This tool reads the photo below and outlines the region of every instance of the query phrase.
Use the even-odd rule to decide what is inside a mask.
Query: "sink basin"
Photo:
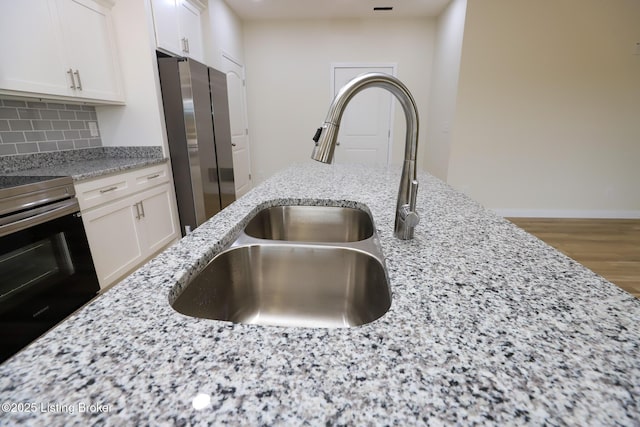
[[[383,263],[368,253],[347,247],[294,244],[253,244],[233,247],[217,255],[185,288],[172,305],[175,310],[189,316],[251,324],[284,326],[319,327],[348,327],[366,324],[382,316],[390,307],[391,299],[388,281]],[[267,213],[269,217],[278,218],[275,214]],[[296,231],[295,237],[301,237],[300,231]],[[286,211],[277,209],[271,212]]]
[[[300,242],[330,242],[339,243],[360,241],[372,237],[374,230],[373,222],[367,213],[358,209],[343,207],[309,206],[277,206],[262,210],[249,222],[244,231],[249,236],[261,239],[280,240]]]
[[[347,207],[307,206],[288,205],[265,208],[254,216],[230,247],[213,258],[198,275],[191,280],[172,303],[173,309],[187,316],[249,324],[296,327],[322,327],[327,328],[359,326],[376,320],[387,312],[391,304],[391,295],[384,261],[372,218],[366,211]]]

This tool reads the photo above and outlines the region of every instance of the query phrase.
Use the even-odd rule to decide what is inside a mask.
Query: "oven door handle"
[[[10,234],[71,214],[75,213],[79,211],[79,206],[76,198],[72,198],[45,206],[11,215],[0,219],[0,237]]]

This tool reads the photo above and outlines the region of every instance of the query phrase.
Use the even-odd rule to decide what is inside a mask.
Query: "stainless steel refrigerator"
[[[190,59],[167,57],[158,59],[160,81],[173,175],[181,227],[183,235],[200,225],[235,200],[232,148],[226,77],[224,73]]]

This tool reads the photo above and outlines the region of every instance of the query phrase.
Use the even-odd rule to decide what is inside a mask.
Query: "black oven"
[[[24,177],[0,177],[0,362],[4,361],[94,297],[99,290],[99,286],[73,187],[72,178]]]

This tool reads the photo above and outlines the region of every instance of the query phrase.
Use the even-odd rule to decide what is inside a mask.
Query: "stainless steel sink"
[[[260,244],[230,248],[215,257],[178,297],[172,305],[175,310],[189,316],[252,324],[284,326],[323,327],[350,327],[368,323],[382,316],[390,308],[391,296],[383,263],[371,255],[355,249],[332,246]]]
[[[327,328],[359,326],[374,321],[386,313],[392,302],[384,260],[374,225],[370,215],[362,210],[343,207],[309,206],[276,206],[259,211],[229,248],[215,256],[204,269],[188,283],[171,304],[175,310],[188,316],[249,324]]]
[[[374,231],[373,223],[369,215],[362,210],[344,207],[310,206],[276,206],[262,210],[249,222],[244,231],[249,236],[261,239],[280,240],[302,242],[352,242],[364,240],[371,237]]]

